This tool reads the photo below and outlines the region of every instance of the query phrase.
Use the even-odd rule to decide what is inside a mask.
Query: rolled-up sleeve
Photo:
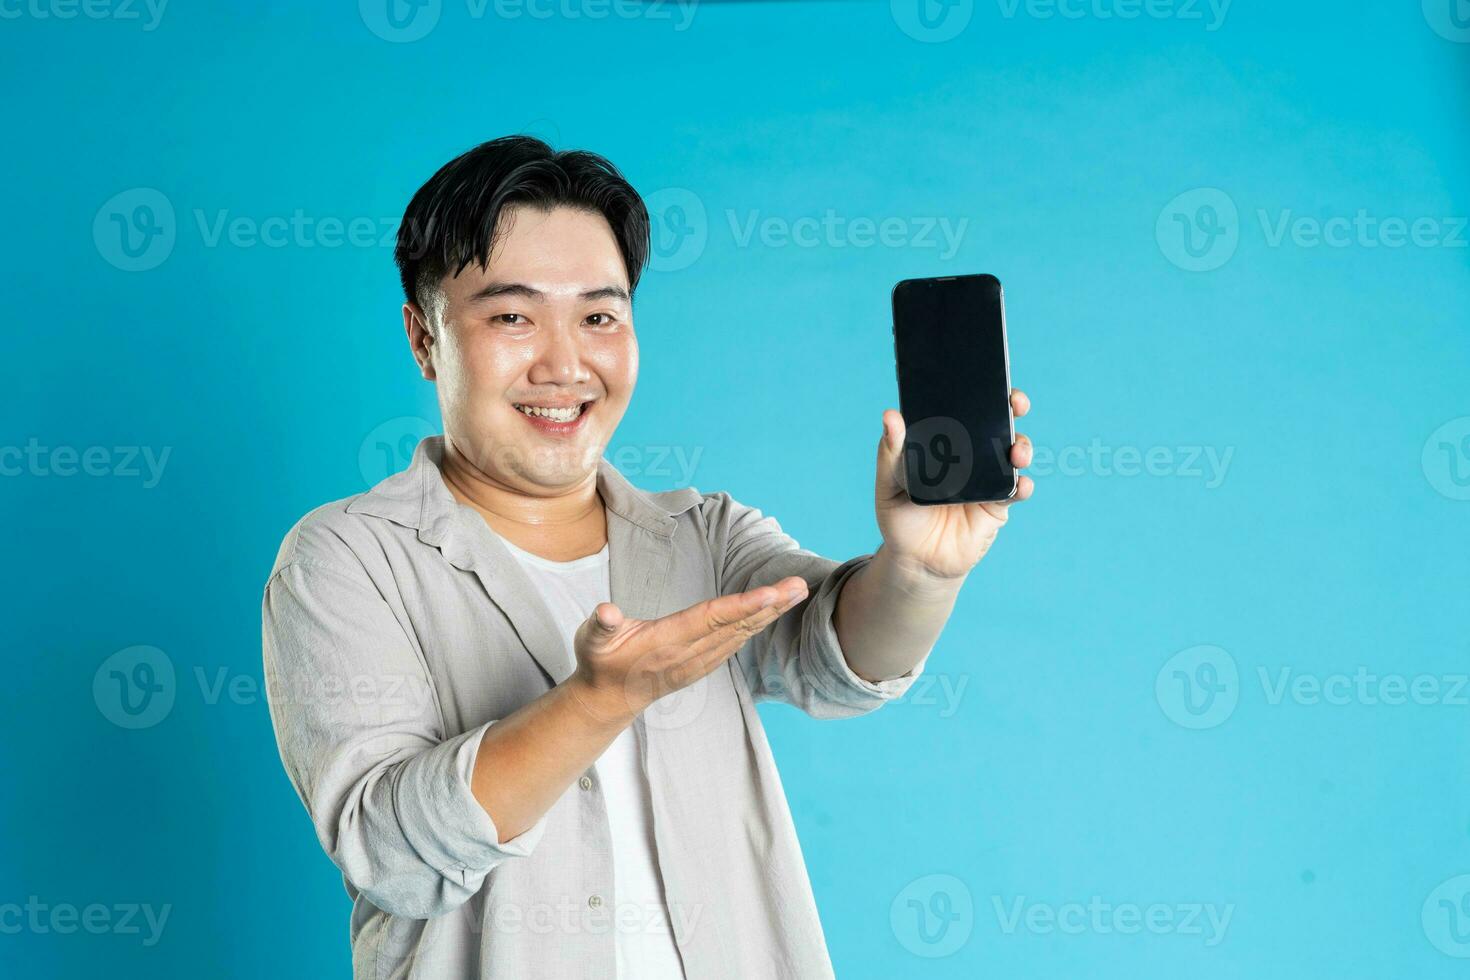
[[[731,594],[774,583],[788,576],[799,576],[808,583],[809,597],[750,640],[735,658],[756,700],[782,700],[817,718],[839,718],[863,714],[903,695],[921,673],[928,654],[906,675],[879,682],[870,682],[852,671],[841,648],[833,617],[844,583],[875,557],[867,553],[840,563],[805,549],[784,532],[775,518],[735,501],[725,492],[705,495],[704,512],[712,551],[717,565],[720,594]]]
[[[426,667],[417,648],[365,572],[342,564],[306,559],[286,563],[272,574],[263,597],[263,659],[270,714],[283,764],[314,825],[323,848],[351,884],[377,906],[392,914],[423,919],[454,910],[479,890],[486,874],[505,859],[530,854],[545,829],[545,817],[514,839],[501,843],[493,821],[471,792],[471,777],[486,724],[448,738]]]

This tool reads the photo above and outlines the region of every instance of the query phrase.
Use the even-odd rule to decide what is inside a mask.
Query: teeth
[[[583,406],[579,404],[568,408],[545,408],[520,405],[514,406],[524,414],[545,418],[558,422],[569,422],[576,419],[581,414]]]

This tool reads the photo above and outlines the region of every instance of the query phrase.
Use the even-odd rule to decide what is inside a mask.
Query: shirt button
[[[590,790],[593,784],[591,778],[585,775],[579,779],[578,784],[581,789],[585,791]]]
[[[591,908],[596,909],[601,907],[603,901],[601,896],[594,894],[589,897],[588,903]]]

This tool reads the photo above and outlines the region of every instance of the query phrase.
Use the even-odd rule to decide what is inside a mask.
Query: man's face
[[[544,211],[518,205],[501,212],[498,241],[484,269],[471,262],[458,276],[446,277],[430,311],[406,304],[405,319],[412,347],[425,377],[436,382],[447,440],[486,476],[521,492],[539,495],[574,486],[593,472],[628,405],[637,379],[638,357],[626,269],[610,226],[600,214],[564,207]]]

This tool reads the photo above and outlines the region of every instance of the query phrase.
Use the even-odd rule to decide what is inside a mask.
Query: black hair
[[[400,224],[394,256],[406,298],[424,308],[421,298],[439,286],[444,277],[458,275],[472,260],[484,268],[496,241],[497,224],[504,206],[523,204],[545,209],[563,205],[602,214],[610,226],[627,269],[630,296],[635,289],[649,255],[649,219],[644,201],[612,163],[597,154],[579,150],[557,151],[539,138],[515,134],[484,142],[443,165],[413,196]]]

